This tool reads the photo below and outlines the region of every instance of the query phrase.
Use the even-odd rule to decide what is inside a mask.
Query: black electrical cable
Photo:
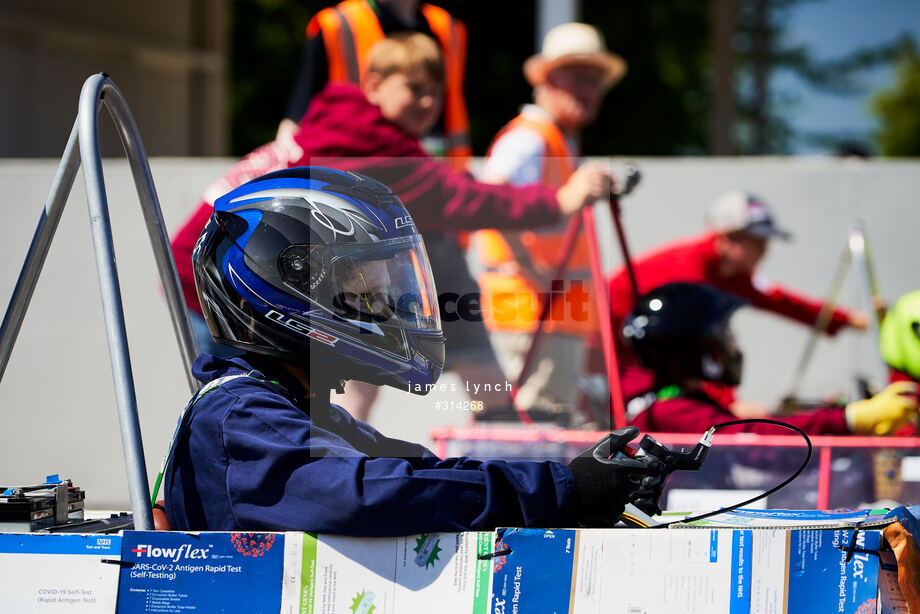
[[[810,439],[806,433],[798,427],[784,422],[763,418],[751,418],[728,421],[711,426],[717,431],[723,427],[745,424],[758,423],[770,424],[792,430],[802,436],[806,443],[808,448],[805,459],[798,469],[784,481],[770,489],[756,496],[736,504],[713,511],[666,523],[654,525],[648,528],[663,528],[678,523],[686,523],[701,520],[722,513],[728,512],[748,505],[778,491],[798,477],[807,466],[811,459],[813,450],[813,446]]]

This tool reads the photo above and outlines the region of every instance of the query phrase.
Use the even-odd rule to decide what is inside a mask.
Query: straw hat
[[[550,71],[560,66],[574,64],[592,64],[605,70],[604,87],[611,87],[625,75],[628,64],[619,56],[608,51],[602,34],[592,26],[581,23],[572,22],[559,25],[551,29],[544,37],[541,53],[532,56],[525,61],[523,68],[524,75],[532,87],[545,83],[546,76]]]

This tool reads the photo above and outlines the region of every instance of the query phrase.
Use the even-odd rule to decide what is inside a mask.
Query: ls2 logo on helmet
[[[407,216],[398,217],[394,218],[395,226],[396,228],[411,227],[415,225],[411,217],[407,215]]]
[[[339,339],[331,335],[316,330],[306,325],[299,321],[285,315],[274,310],[269,310],[266,314],[267,318],[310,338],[333,347]]]

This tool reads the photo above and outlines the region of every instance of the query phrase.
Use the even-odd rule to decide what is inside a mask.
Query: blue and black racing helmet
[[[314,167],[299,167],[271,173],[248,182],[215,201],[214,211],[193,252],[195,279],[204,316],[216,341],[245,351],[279,358],[309,370],[311,383],[355,379],[424,394],[437,380],[443,367],[445,353],[436,292],[423,241],[403,204],[384,184],[357,173]]]

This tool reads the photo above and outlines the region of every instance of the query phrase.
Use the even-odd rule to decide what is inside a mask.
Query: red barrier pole
[[[585,207],[582,213],[591,267],[591,276],[604,356],[610,395],[610,405],[615,428],[626,426],[626,416],[615,346],[608,291],[598,243],[593,207]],[[612,196],[611,209],[615,210],[618,205],[616,198]],[[625,252],[625,243],[622,238],[622,232],[617,221],[622,246]],[[613,219],[618,220],[616,213]]]
[[[819,471],[817,489],[817,494],[816,509],[821,510],[825,510],[829,508],[830,485],[831,477],[832,447],[821,447],[819,454]]]

